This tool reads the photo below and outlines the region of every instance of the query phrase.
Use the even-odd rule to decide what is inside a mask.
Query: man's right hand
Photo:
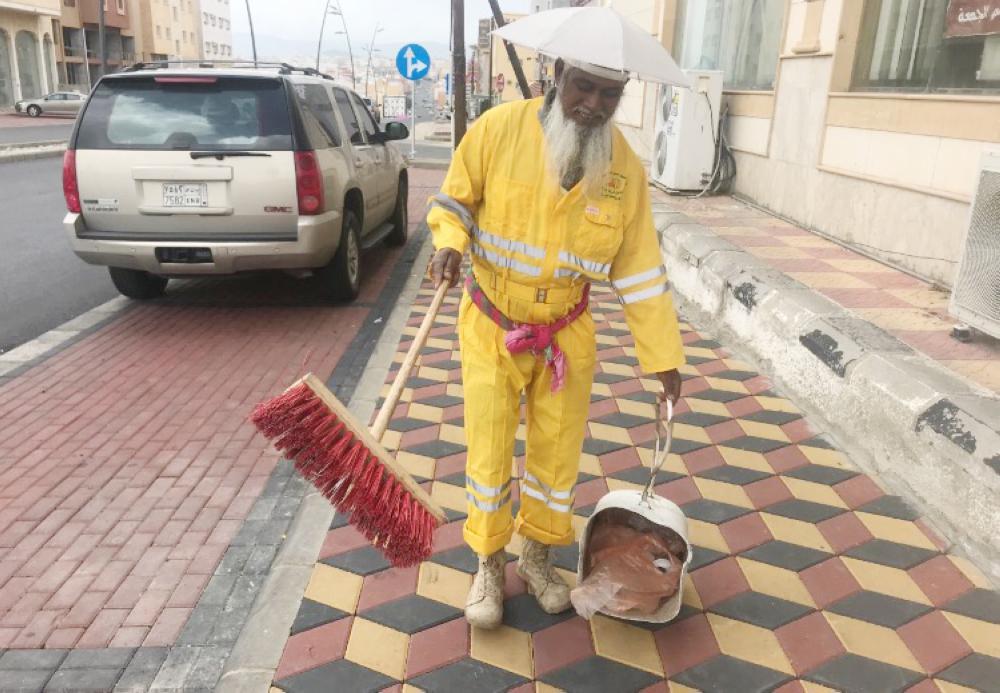
[[[449,287],[454,287],[458,282],[460,274],[462,258],[462,254],[455,250],[450,248],[442,248],[436,252],[432,259],[430,267],[430,277],[433,283],[434,288],[438,288],[443,281],[448,282]]]

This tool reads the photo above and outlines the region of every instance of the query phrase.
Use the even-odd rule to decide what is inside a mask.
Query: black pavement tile
[[[515,457],[525,456],[526,452],[526,441],[518,439],[515,439],[513,453]]]
[[[413,454],[431,458],[438,459],[456,454],[466,452],[466,446],[439,439],[429,441],[411,446],[405,446],[405,451]]]
[[[609,359],[602,359],[602,363],[612,363],[629,366],[638,366],[638,361],[636,357],[626,355],[622,355]]]
[[[683,513],[690,518],[714,524],[720,524],[754,511],[749,509],[734,505],[702,498],[691,502],[683,506]]]
[[[698,427],[707,427],[730,420],[733,417],[729,417],[693,411],[689,411],[674,417],[675,422]]]
[[[422,363],[421,365],[425,367],[446,370],[453,370],[461,368],[461,363],[459,360],[451,359],[449,360],[437,361],[430,363]]]
[[[169,647],[144,647],[137,650],[117,683],[116,690],[125,691],[139,690],[144,691],[150,688],[168,654]]]
[[[325,604],[307,598],[303,598],[295,619],[291,627],[290,633],[294,635],[300,632],[333,622],[345,617],[347,613]]]
[[[382,604],[362,612],[360,616],[393,629],[411,635],[454,619],[462,615],[462,611],[446,604],[417,595],[410,595],[401,599]]]
[[[528,683],[528,680],[513,673],[470,658],[465,658],[454,663],[408,680],[410,684],[427,693],[454,693],[458,691],[469,691],[471,682],[475,682],[474,688],[477,693],[502,693],[522,684]],[[352,689],[344,688],[345,692]]]
[[[857,511],[886,516],[907,521],[913,521],[919,519],[920,515],[916,510],[904,501],[901,497],[893,495],[885,495],[856,509]]]
[[[795,478],[816,483],[828,485],[833,485],[852,478],[858,475],[858,472],[824,465],[814,464],[807,464],[807,465],[785,472],[784,475]]]
[[[654,392],[641,390],[623,395],[620,397],[623,399],[651,404],[656,404],[658,401],[658,395]]]
[[[831,450],[836,448],[833,444],[825,438],[821,436],[817,436],[798,443],[801,446],[813,447],[818,448]],[[771,395],[775,397],[780,395]]]
[[[672,680],[705,693],[731,693],[737,691],[741,693],[755,693],[773,690],[791,678],[787,674],[726,655],[719,655],[671,678]]]
[[[721,343],[711,339],[704,338],[686,344],[683,346],[688,347],[711,349],[713,350],[722,348]]]
[[[336,512],[331,522],[329,529],[331,530],[338,529],[342,527],[347,526],[349,523],[348,517],[340,512]]]
[[[615,412],[604,416],[595,420],[595,422],[611,426],[628,429],[653,422],[652,418],[625,413]]]
[[[590,474],[583,472],[578,472],[576,485],[578,485],[586,483],[594,479],[598,478],[598,476]]]
[[[445,394],[443,395],[437,395],[424,399],[415,399],[414,401],[423,405],[440,408],[447,408],[464,403],[464,399],[454,396]]]
[[[4,670],[0,680],[0,690],[9,691],[15,691],[19,693],[41,693],[54,672],[48,669],[20,669],[16,670]]]
[[[406,417],[391,420],[388,426],[389,430],[400,432],[407,432],[420,429],[426,427],[436,425],[435,423],[425,420]]]
[[[708,375],[707,377],[718,378],[742,382],[757,376],[757,373],[749,371],[735,370],[730,369]]]
[[[797,499],[790,499],[767,507],[765,512],[815,524],[846,512],[843,508]]]
[[[619,450],[630,446],[621,443],[591,438],[589,437],[584,439],[582,452],[598,456]]]
[[[610,691],[640,691],[661,679],[650,673],[598,656],[592,656],[587,659],[549,673],[542,677],[541,681],[562,690],[583,693],[606,693]]]
[[[322,559],[321,563],[359,575],[365,576],[382,571],[391,566],[382,553],[372,546],[366,546],[337,555]]]
[[[936,678],[961,685],[976,691],[995,691],[1000,689],[1000,659],[979,653],[973,653],[936,675]]]
[[[634,378],[636,376],[622,375],[614,373],[599,372],[594,375],[593,382],[603,384],[613,384]]]
[[[787,441],[776,440],[749,435],[745,435],[723,441],[720,445],[731,448],[755,452],[764,454],[789,445]]]
[[[846,654],[807,674],[806,679],[841,691],[875,691],[886,693],[905,690],[924,678],[924,674],[852,654]]]
[[[93,668],[124,669],[129,663],[136,651],[135,648],[120,648],[113,648],[76,650],[71,651],[63,661],[59,668],[64,669]]]
[[[709,358],[698,356],[690,355],[686,355],[685,358],[687,365],[695,366],[700,365],[718,360],[717,358]]]
[[[710,444],[697,441],[692,441],[681,438],[675,436],[671,442],[670,452],[674,454],[681,455],[710,446]],[[642,443],[639,447],[650,449],[655,449],[655,439]]]
[[[814,610],[799,604],[756,592],[745,592],[713,606],[710,610],[721,615],[772,630],[791,622]]]
[[[419,389],[421,388],[440,384],[439,381],[423,378],[416,376],[412,376],[406,380],[405,387],[415,389]],[[393,428],[391,424],[389,428]],[[400,429],[392,429],[396,431]]]
[[[847,556],[883,565],[907,570],[928,560],[938,554],[939,552],[880,539],[874,539],[844,552]]]
[[[456,570],[470,574],[475,574],[478,569],[478,557],[468,546],[463,544],[463,545],[444,551],[432,555],[429,560],[436,563],[450,567]],[[505,555],[507,562],[517,558],[512,554],[506,551]]]
[[[7,650],[0,658],[0,670],[27,670],[32,669],[53,671],[59,667],[68,654],[68,650],[62,649],[30,649],[28,650]]]
[[[609,477],[645,486],[649,482],[650,474],[650,468],[640,465],[615,472]],[[661,469],[656,475],[655,485],[666,483],[685,477],[684,475]]]
[[[465,488],[466,484],[466,475],[464,471],[461,471],[436,479],[437,482],[442,482],[447,484]]]
[[[895,629],[927,613],[933,609],[929,606],[866,590],[854,594],[826,607],[828,611],[863,621]]]
[[[701,471],[696,476],[718,481],[743,486],[774,475],[768,473],[737,466],[725,464],[721,466]]]
[[[976,588],[955,599],[942,608],[947,611],[958,613],[966,616],[996,624],[1000,624],[1000,592],[993,591],[980,588]]]
[[[450,351],[450,349],[443,349],[431,346],[425,346],[418,352],[422,355],[431,355],[445,351]],[[407,345],[413,341],[411,340],[407,340]],[[399,346],[403,346],[402,342]]]
[[[529,633],[533,633],[574,617],[575,613],[573,609],[569,609],[559,614],[549,614],[541,609],[536,598],[528,593],[525,593],[505,600],[504,605],[503,624],[510,627]]]
[[[691,606],[682,602],[678,615],[670,621],[665,623],[651,623],[635,621],[628,621],[611,616],[606,617],[620,621],[634,627],[642,628],[644,630],[654,633],[686,619],[691,616],[704,613],[704,611]]]
[[[596,503],[594,503],[589,505],[580,507],[574,507],[574,514],[583,517],[590,517],[596,507]]]
[[[567,546],[553,546],[550,551],[553,565],[562,568],[571,572],[576,573],[578,567],[579,555],[579,546],[577,542],[574,542]]]
[[[605,395],[595,393],[591,393],[590,400],[591,403],[594,403],[609,399],[609,397]]]
[[[106,691],[114,688],[119,677],[122,672],[122,668],[87,668],[85,669],[60,669],[51,677],[45,687],[46,693],[70,692],[77,693],[84,691]]]
[[[721,552],[705,547],[692,545],[692,559],[688,569],[692,572],[700,568],[715,562],[728,556],[729,554]]]
[[[742,554],[743,557],[798,572],[830,558],[830,554],[822,551],[779,540],[772,540],[748,550]]]
[[[600,334],[617,337],[629,336],[631,333],[627,330],[616,328],[612,328],[608,327],[600,330]]]
[[[467,513],[449,508],[444,508],[445,516],[446,514],[447,524],[458,520],[463,520],[467,517]]]
[[[375,693],[397,682],[391,678],[345,659],[341,659],[274,682],[287,693],[329,693],[333,691],[341,691],[353,693]]]
[[[788,423],[802,418],[801,414],[797,414],[781,411],[763,410],[739,417],[744,420],[781,426]]]
[[[689,395],[690,398],[726,403],[734,401],[749,396],[747,393],[741,393],[724,390],[711,388]],[[691,357],[687,358],[690,362]]]

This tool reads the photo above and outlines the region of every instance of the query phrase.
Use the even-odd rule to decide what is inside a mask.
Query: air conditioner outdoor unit
[[[657,103],[654,148],[651,166],[651,179],[668,190],[694,191],[703,189],[711,178],[716,161],[716,141],[718,133],[723,77],[722,71],[684,70],[692,85],[690,89],[666,86],[660,87]]]
[[[1000,151],[987,151],[982,154],[977,188],[971,210],[970,219],[955,280],[949,308],[952,315],[972,327],[993,337],[1000,338]]]

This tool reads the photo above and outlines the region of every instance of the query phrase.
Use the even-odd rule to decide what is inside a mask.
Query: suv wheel
[[[356,298],[360,292],[361,266],[361,252],[359,238],[360,224],[356,215],[351,210],[345,210],[343,218],[343,226],[341,242],[331,262],[315,272],[325,295],[334,300],[350,301]]]
[[[154,275],[144,271],[113,267],[109,267],[109,273],[116,289],[123,295],[132,299],[145,300],[158,297],[163,294],[168,282],[167,278]]]
[[[395,247],[401,246],[405,244],[407,240],[407,233],[408,215],[407,211],[408,187],[406,180],[401,178],[398,185],[396,201],[395,207],[390,221],[395,229],[386,237],[385,241],[387,245]]]
[[[38,117],[42,112],[40,107],[36,105],[32,104],[26,110],[27,114],[32,117]]]

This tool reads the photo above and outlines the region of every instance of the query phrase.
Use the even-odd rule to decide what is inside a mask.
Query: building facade
[[[136,41],[136,60],[142,62],[162,60],[198,60],[202,58],[203,43],[202,38],[202,15],[199,0],[128,0],[133,16]]]
[[[60,88],[87,92],[100,75],[102,67],[99,48],[100,0],[62,0],[60,21],[61,25],[56,50]],[[125,0],[103,0],[104,6],[106,66],[109,73],[135,62],[135,40],[131,22],[133,14],[132,9]]]
[[[56,68],[56,43],[60,27],[60,0],[0,0],[0,109],[11,107],[15,101],[24,98],[34,98],[55,90],[58,80]]]
[[[232,31],[230,19],[230,0],[201,0],[201,43],[202,57],[209,60],[215,59],[222,60],[232,59]]]

